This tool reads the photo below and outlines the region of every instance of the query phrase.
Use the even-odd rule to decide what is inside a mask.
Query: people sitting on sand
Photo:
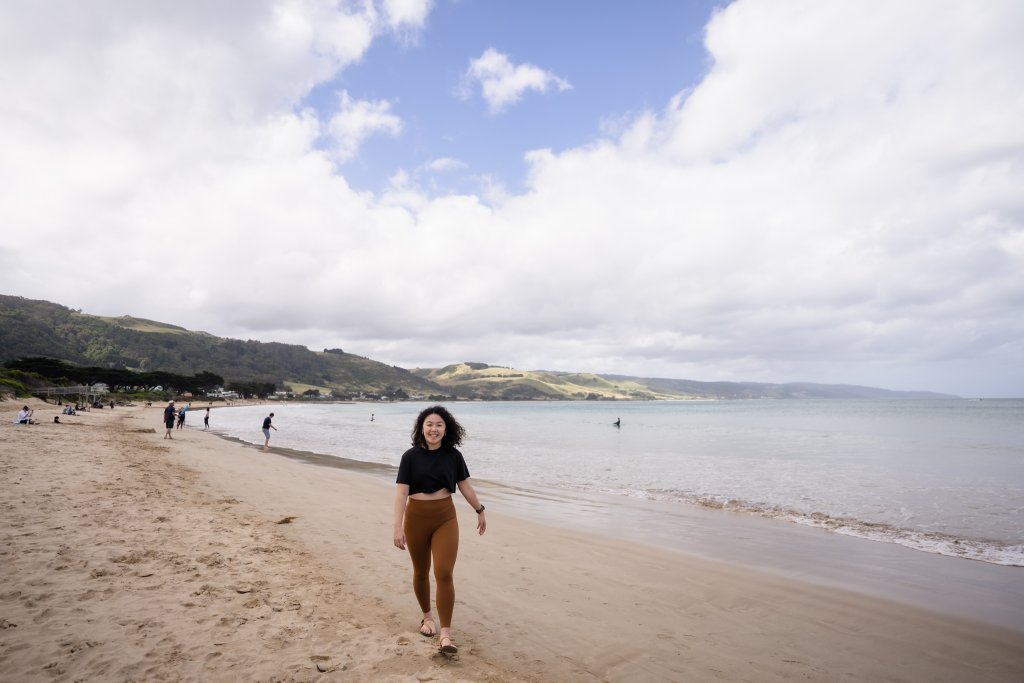
[[[14,422],[17,424],[37,424],[35,420],[31,420],[34,410],[30,410],[26,404],[21,411],[19,411],[17,418]]]

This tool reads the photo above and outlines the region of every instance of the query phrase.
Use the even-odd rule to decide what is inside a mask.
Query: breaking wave
[[[886,523],[870,522],[847,517],[834,516],[819,512],[805,512],[784,506],[757,503],[736,499],[693,494],[676,490],[632,491],[603,489],[607,493],[663,501],[685,502],[706,508],[756,515],[822,529],[829,532],[900,545],[920,551],[1007,566],[1024,566],[1024,544],[988,539],[966,538],[947,533],[905,528]]]

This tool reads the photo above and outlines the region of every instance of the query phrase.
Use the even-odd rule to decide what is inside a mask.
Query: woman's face
[[[424,421],[422,431],[423,436],[429,450],[434,450],[440,448],[445,432],[445,422],[438,414],[430,414]]]

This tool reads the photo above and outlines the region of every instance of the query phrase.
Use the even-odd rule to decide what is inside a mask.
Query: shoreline
[[[500,481],[473,478],[479,492],[500,501],[500,508],[507,514],[526,521],[670,550],[758,572],[769,573],[819,586],[843,590],[1024,633],[1024,567],[998,564],[915,549],[893,542],[848,535],[768,517],[693,505],[684,501],[645,500],[599,493],[506,484]],[[287,447],[271,447],[270,453],[307,464],[369,475],[390,484],[397,470],[394,466]],[[259,447],[255,443],[211,430],[212,435],[241,447]]]
[[[476,537],[467,504],[456,501],[462,530],[454,634],[463,654],[458,662],[442,660],[429,640],[417,636],[418,612],[409,584],[408,558],[390,544],[392,485],[364,473],[317,466],[226,441],[192,427],[163,442],[158,407],[87,413],[68,425],[2,426],[4,483],[3,562],[11,579],[0,594],[0,677],[18,680],[178,678],[212,680],[467,680],[476,681],[791,680],[851,678],[860,680],[1011,681],[1024,678],[1024,644],[1015,632],[634,542],[531,522],[489,507],[489,533]],[[38,405],[40,419],[55,406]],[[14,402],[0,404],[4,416]]]
[[[941,454],[919,442],[901,443],[898,430],[913,430],[936,418],[929,403],[912,402],[916,408],[873,431],[860,432],[873,412],[891,413],[878,401],[861,401],[871,407],[843,406],[817,401],[806,407],[812,420],[793,420],[803,410],[784,409],[770,428],[767,443],[757,443],[754,438],[777,408],[733,408],[680,413],[652,407],[626,417],[639,428],[601,433],[617,414],[601,406],[545,408],[510,404],[464,408],[481,426],[467,452],[477,464],[473,473],[515,486],[560,489],[570,496],[608,493],[618,499],[649,500],[775,519],[837,534],[896,544],[924,552],[1024,568],[1024,525],[1015,513],[1019,500],[1012,455],[1020,440],[1002,415],[1003,438],[979,433],[980,414],[963,426],[974,436],[966,449],[949,446],[956,438],[934,444]],[[379,410],[375,425],[367,405],[350,409],[305,405],[279,411],[288,431],[271,444],[345,458],[397,465],[395,446],[405,441],[402,407]],[[263,442],[250,430],[257,408],[226,412],[213,425],[245,440]],[[550,460],[567,472],[555,482],[530,463]],[[996,450],[972,466],[971,451],[980,442]],[[507,431],[535,419],[539,433],[515,434]],[[730,431],[735,421],[737,436],[710,437],[719,430]],[[743,463],[747,457],[757,474],[752,477]],[[626,451],[646,454],[634,463]],[[892,448],[893,458],[880,455]],[[721,467],[711,464],[721,455]]]

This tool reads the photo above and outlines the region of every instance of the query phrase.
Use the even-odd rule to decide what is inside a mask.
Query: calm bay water
[[[931,552],[1024,567],[1024,400],[810,400],[752,401],[452,403],[448,406],[468,430],[463,448],[473,477],[525,489],[544,487],[660,501],[665,505],[695,505],[763,516]],[[213,410],[213,430],[252,443],[262,443],[261,420],[270,411],[276,414],[272,445],[397,467],[416,414],[427,404],[277,404]],[[201,423],[200,411],[189,416],[190,427]]]

